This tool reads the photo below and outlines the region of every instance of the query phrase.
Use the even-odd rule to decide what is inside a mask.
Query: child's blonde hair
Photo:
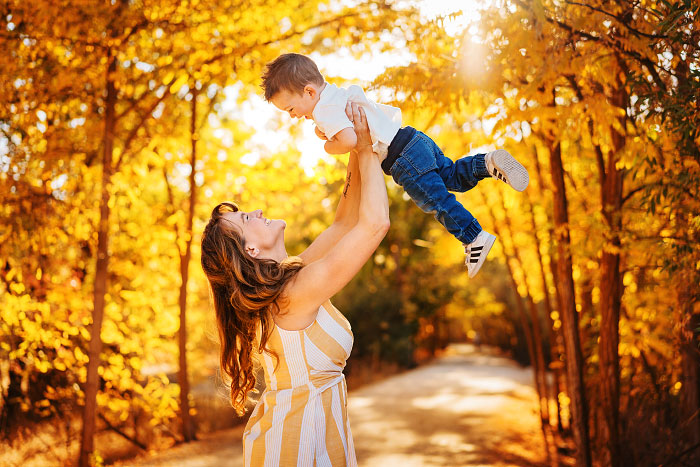
[[[273,61],[267,65],[262,77],[262,87],[264,91],[264,97],[268,101],[280,91],[284,90],[301,94],[305,86],[311,83],[321,86],[325,81],[313,60],[303,55],[294,53],[287,53],[281,55]]]

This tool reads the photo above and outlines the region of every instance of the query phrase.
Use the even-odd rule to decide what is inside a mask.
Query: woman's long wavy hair
[[[203,232],[201,247],[201,263],[211,287],[221,345],[220,364],[222,371],[231,378],[231,403],[239,415],[244,414],[248,393],[255,387],[252,352],[256,343],[258,353],[266,349],[266,345],[274,326],[273,315],[280,310],[279,304],[285,286],[303,266],[299,259],[286,260],[280,263],[270,259],[253,258],[245,252],[245,241],[238,228],[223,217],[226,212],[238,212],[238,207],[234,203],[224,202],[214,208],[209,221]]]

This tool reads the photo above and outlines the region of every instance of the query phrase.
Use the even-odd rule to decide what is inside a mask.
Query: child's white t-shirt
[[[353,85],[345,89],[327,82],[312,113],[313,120],[329,140],[344,128],[353,128],[353,124],[346,115],[345,108],[348,101],[356,103],[364,109],[370,131],[374,151],[380,154],[385,153],[389,145],[401,127],[401,109],[394,107],[376,103],[368,99],[360,86]]]

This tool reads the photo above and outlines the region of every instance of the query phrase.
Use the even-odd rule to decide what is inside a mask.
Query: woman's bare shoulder
[[[279,311],[272,316],[276,324],[283,329],[288,330],[303,330],[314,322],[320,306],[315,306],[314,301],[303,295],[303,291],[307,289],[302,286],[300,288],[299,280],[304,281],[303,267],[291,281],[286,285],[277,301]]]

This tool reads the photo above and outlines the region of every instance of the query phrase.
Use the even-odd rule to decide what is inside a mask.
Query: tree
[[[266,60],[272,59],[282,44],[298,48],[309,40],[321,40],[328,30],[341,31],[342,43],[351,43],[372,28],[381,29],[392,20],[392,10],[371,1],[352,10],[334,7],[324,13],[317,2],[307,2],[302,6],[281,1],[273,11],[266,5],[248,9],[238,2],[116,2],[97,6],[65,1],[33,4],[11,3],[3,14],[2,40],[11,47],[13,59],[4,67],[2,85],[10,99],[3,101],[2,130],[11,153],[10,170],[24,165],[27,169],[12,179],[3,168],[3,183],[7,185],[9,219],[18,212],[16,232],[30,232],[26,219],[34,217],[60,226],[63,212],[89,213],[93,206],[92,191],[99,186],[101,203],[93,213],[96,236],[92,237],[88,223],[78,221],[60,228],[69,251],[75,250],[69,236],[80,230],[81,256],[98,258],[95,267],[81,265],[47,259],[40,269],[52,273],[52,281],[66,280],[52,272],[63,270],[63,263],[78,271],[81,280],[93,284],[91,352],[76,351],[72,361],[90,362],[84,373],[67,371],[79,382],[87,381],[84,437],[80,463],[90,462],[96,412],[106,405],[113,414],[100,418],[116,430],[120,404],[138,393],[145,397],[158,386],[137,383],[140,359],[128,352],[126,343],[118,340],[144,337],[148,331],[140,327],[132,332],[110,318],[127,310],[145,312],[137,291],[129,290],[127,277],[136,280],[128,264],[143,264],[136,254],[127,255],[119,248],[132,237],[133,223],[126,224],[128,234],[115,227],[126,218],[121,206],[134,202],[137,189],[123,177],[145,169],[160,171],[149,144],[165,107],[174,103],[169,98],[187,90],[188,74],[179,70],[192,70],[196,78],[219,86],[240,81],[250,93]],[[26,276],[18,271],[36,270],[37,262],[32,257],[30,262],[9,261],[4,263],[7,288]],[[24,333],[17,335],[14,320],[7,322],[11,333],[36,344],[39,356],[44,354],[46,342]],[[7,343],[13,363],[27,357],[15,339]],[[17,307],[11,313],[24,317],[20,299],[33,297],[35,290],[20,291],[17,283]],[[43,275],[32,273],[45,292],[51,294],[56,288]],[[69,181],[60,192],[50,187],[66,174]],[[101,325],[108,325],[107,347],[101,345]],[[89,183],[96,168],[102,169],[101,183]],[[68,357],[59,358],[56,372],[67,370]],[[34,314],[18,320],[20,327],[35,320]],[[71,322],[70,332],[81,327],[81,316]],[[24,210],[25,203],[42,205],[41,210]],[[289,20],[293,26],[280,32],[279,23]],[[51,17],[51,35],[43,32]],[[59,208],[56,215],[47,209],[51,204]],[[72,182],[82,177],[87,183],[83,186]],[[124,377],[124,371],[133,371],[131,379]],[[40,191],[31,186],[41,179]],[[162,415],[167,419],[169,402]],[[70,296],[80,300],[79,291]],[[116,207],[117,221],[111,216]],[[75,344],[60,340],[67,346]]]

